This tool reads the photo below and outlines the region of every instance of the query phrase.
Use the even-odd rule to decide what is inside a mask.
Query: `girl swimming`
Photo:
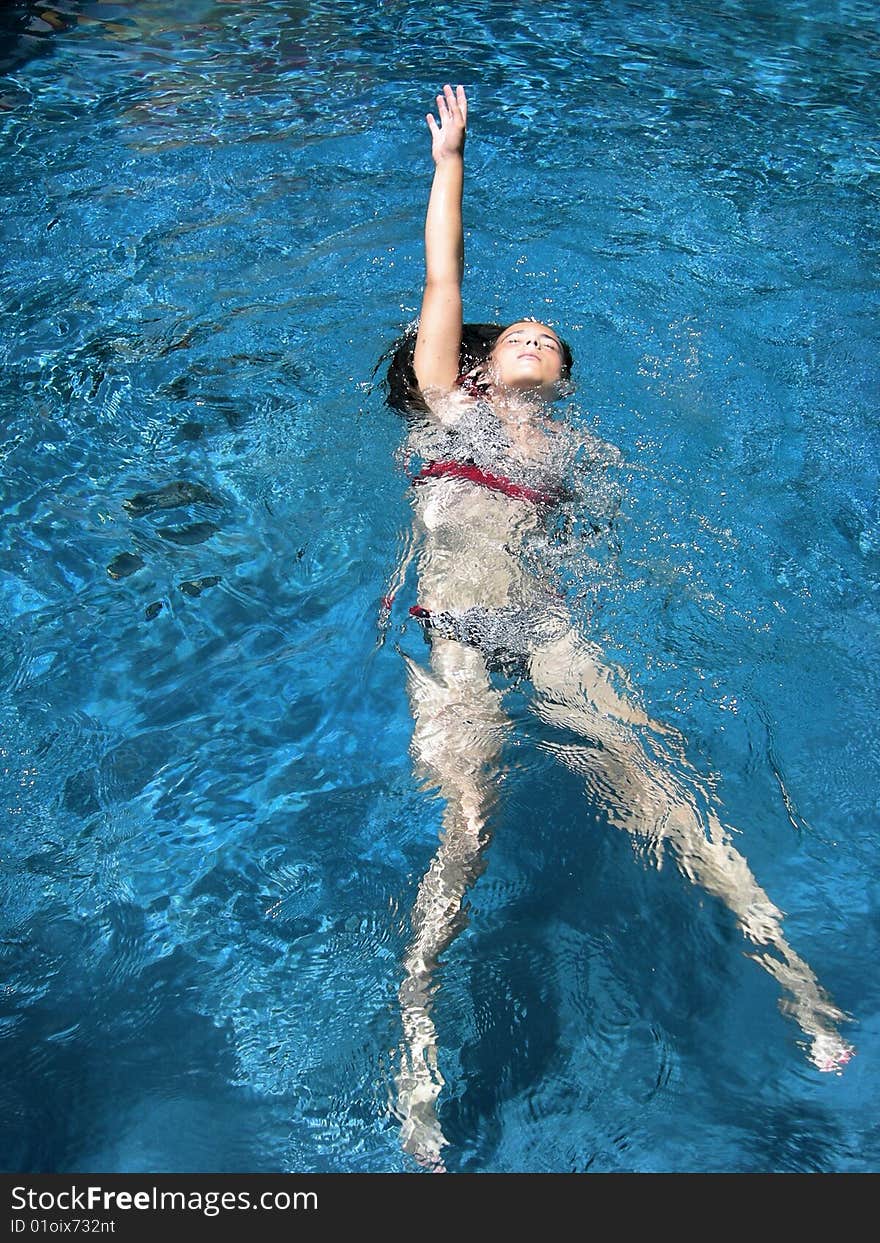
[[[541,720],[579,741],[545,744],[604,803],[610,822],[645,841],[657,863],[669,854],[687,878],[727,905],[747,939],[760,948],[754,959],[779,982],[784,1007],[805,1033],[810,1061],[823,1072],[841,1068],[854,1052],[836,1030],[844,1017],[782,934],[782,914],[763,891],[714,811],[705,783],[686,758],[684,740],[677,732],[649,718],[619,670],[611,670],[598,647],[579,633],[548,577],[536,574],[525,549],[564,495],[566,474],[583,443],[574,430],[551,418],[552,403],[568,388],[573,359],[555,328],[529,318],[504,327],[463,324],[462,287],[464,253],[462,216],[467,100],[464,88],[446,85],[436,99],[438,116],[427,115],[435,168],[425,228],[426,278],[417,334],[398,350],[389,372],[392,402],[409,412],[408,451],[423,462],[412,487],[418,562],[418,602],[410,611],[431,639],[429,668],[407,659],[417,773],[445,802],[440,844],[417,892],[399,997],[405,1039],[396,1086],[403,1147],[427,1167],[442,1171],[445,1140],[436,1111],[442,1079],[431,1012],[432,978],[440,956],[464,924],[463,895],[482,869],[503,743],[511,727],[490,671],[516,668],[532,685],[531,707]]]

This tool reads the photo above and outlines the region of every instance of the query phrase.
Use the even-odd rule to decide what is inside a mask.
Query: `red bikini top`
[[[558,504],[560,499],[559,495],[538,490],[523,484],[519,484],[505,476],[489,473],[472,464],[452,460],[450,461],[431,461],[411,480],[415,486],[430,478],[451,477],[466,479],[490,490],[500,492],[513,498],[550,506]]]

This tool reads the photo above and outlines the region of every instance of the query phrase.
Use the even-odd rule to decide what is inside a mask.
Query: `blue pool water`
[[[411,521],[398,420],[369,379],[377,357],[418,311],[430,157],[424,115],[444,80],[469,87],[466,313],[473,320],[541,316],[573,343],[578,384],[571,417],[620,449],[617,549],[574,552],[562,580],[582,628],[630,678],[654,718],[675,726],[757,879],[786,914],[786,935],[845,1012],[857,1055],[841,1075],[817,1072],[728,910],[607,823],[578,778],[555,763],[521,686],[506,696],[514,726],[485,869],[471,891],[468,927],[445,954],[432,1003],[445,1086],[438,1105],[450,1171],[862,1171],[878,1166],[878,739],[877,234],[880,155],[872,60],[879,24],[866,0],[463,3],[68,3],[54,26],[15,5],[2,48],[2,597],[2,1169],[38,1171],[415,1171],[391,1109],[402,1026],[397,1001],[413,899],[436,846],[442,806],[414,780],[402,651],[424,660],[424,643],[402,620],[416,595],[411,575],[385,646],[376,647],[376,608]],[[125,508],[126,499],[182,479],[201,487],[175,509]]]

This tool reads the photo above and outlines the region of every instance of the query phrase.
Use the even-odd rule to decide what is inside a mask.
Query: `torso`
[[[460,609],[478,605],[500,606],[533,604],[538,587],[525,570],[518,555],[525,537],[542,522],[542,506],[486,487],[465,478],[426,478],[412,489],[417,521],[423,533],[420,561],[419,602],[429,608]],[[565,436],[539,414],[499,415],[490,402],[455,392],[432,400],[432,414],[412,426],[406,449],[425,463],[452,462],[471,464],[481,471],[547,495],[560,491],[568,448]]]
[[[565,468],[566,439],[549,419],[534,411],[498,411],[487,399],[472,399],[461,393],[454,392],[435,399],[432,405],[433,413],[412,429],[408,449],[427,462],[450,461],[472,464],[482,471],[506,478],[525,488],[550,495],[558,491]]]

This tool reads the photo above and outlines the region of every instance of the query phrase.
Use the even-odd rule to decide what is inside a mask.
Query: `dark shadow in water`
[[[222,509],[224,503],[200,483],[184,480],[175,480],[159,488],[139,492],[123,501],[123,510],[133,519],[151,518],[155,515],[194,505],[213,510]],[[156,534],[169,543],[185,547],[195,546],[207,541],[222,529],[216,522],[202,520],[173,526],[160,526],[155,528]],[[118,581],[136,574],[148,564],[140,552],[120,551],[107,566],[107,573],[112,580]],[[221,575],[212,574],[193,580],[182,580],[177,587],[186,597],[197,598],[221,581]],[[144,609],[144,618],[150,622],[160,615],[166,605],[163,600],[148,602]]]
[[[0,6],[0,75],[10,73],[33,58],[50,53],[54,39],[75,27],[78,12],[83,6],[75,0],[65,0],[63,11],[41,3],[5,3]]]
[[[208,1018],[192,1009],[188,999],[199,997],[203,968],[179,949],[119,979],[120,964],[138,954],[137,927],[143,924],[143,911],[132,906],[128,923],[117,913],[118,934],[102,964],[84,968],[84,961],[96,951],[91,936],[78,921],[63,919],[29,932],[24,940],[3,943],[4,975],[19,960],[18,978],[32,977],[33,959],[49,959],[54,970],[45,996],[18,1012],[18,1024],[4,1042],[4,1062],[15,1070],[5,1075],[0,1090],[0,1164],[6,1172],[137,1171],[273,1171],[283,1167],[283,1155],[266,1150],[266,1134],[285,1135],[284,1126],[266,1114],[291,1104],[266,1105],[229,1085],[235,1074],[233,1054],[224,1032]],[[127,952],[120,941],[135,934]]]
[[[833,1173],[840,1170],[845,1147],[842,1129],[834,1123],[826,1109],[810,1105],[802,1100],[776,1105],[761,1104],[753,1108],[745,1108],[742,1099],[735,1101],[739,1108],[732,1108],[730,1098],[714,1101],[716,1117],[743,1137],[739,1149],[743,1155],[732,1173]]]

